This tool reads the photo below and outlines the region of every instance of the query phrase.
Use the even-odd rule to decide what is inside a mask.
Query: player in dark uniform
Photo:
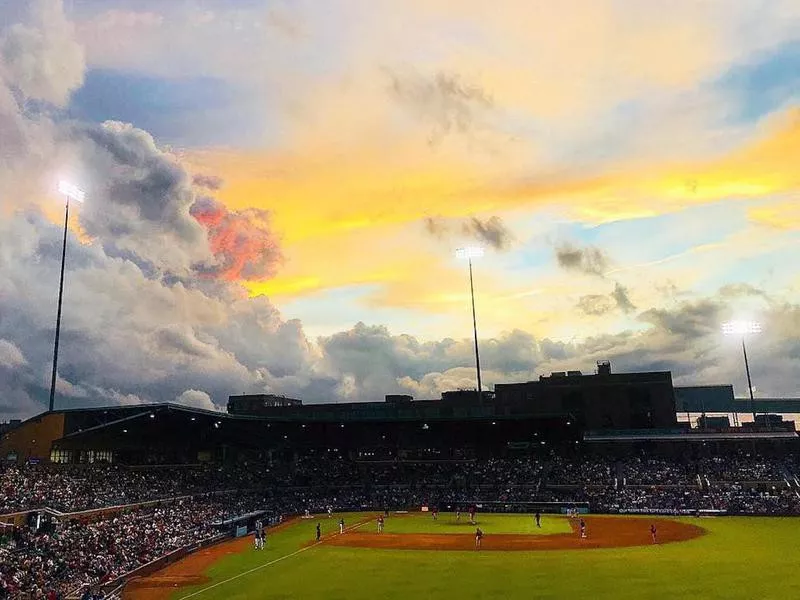
[[[264,542],[263,535],[263,530],[262,523],[259,519],[255,522],[254,533],[254,539],[255,549],[258,550],[263,549]]]
[[[476,549],[480,549],[481,545],[483,534],[482,530],[478,527],[476,530],[475,539],[475,545]]]
[[[653,544],[657,544],[657,529],[655,524],[651,524],[650,529],[651,536],[652,538],[652,542]]]
[[[586,532],[586,525],[585,521],[581,517],[580,522],[580,536],[583,540],[587,537]]]
[[[316,526],[316,541],[319,542],[321,538],[321,528],[320,523],[317,523]]]
[[[541,528],[541,513],[538,509],[535,513],[535,520],[537,528]]]

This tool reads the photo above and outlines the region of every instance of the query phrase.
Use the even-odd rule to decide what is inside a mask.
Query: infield
[[[495,533],[491,526],[492,520],[477,525],[485,532],[480,551],[571,550],[640,546],[653,544],[649,527],[655,524],[659,544],[685,541],[704,534],[705,530],[699,526],[665,519],[650,519],[590,516],[585,518],[588,534],[586,538],[581,538],[578,529],[578,520],[561,517],[550,517],[545,520],[552,527],[566,528],[570,533],[562,533],[534,535],[529,534]],[[475,547],[474,526],[469,533],[389,533],[365,532],[363,528],[345,535],[332,537],[327,541],[327,545],[340,546],[412,550],[469,550]],[[523,517],[507,517],[506,530]],[[529,518],[525,517],[523,525],[527,526]],[[495,520],[502,523],[503,516]],[[393,522],[391,529],[396,530]]]
[[[693,597],[712,599],[792,598],[800,596],[800,581],[793,575],[800,548],[800,519],[794,518],[725,518],[658,519],[660,537],[671,523],[700,526],[708,533],[682,543],[601,548],[586,551],[508,552],[464,550],[442,551],[381,549],[330,544],[338,535],[316,546],[309,546],[317,520],[301,520],[269,537],[267,550],[255,552],[251,539],[234,540],[195,554],[126,590],[125,599],[178,600],[192,595],[190,600],[248,600],[301,598],[311,600],[371,600],[376,597],[394,600],[412,598],[474,600],[489,598],[591,598],[601,600],[666,599]],[[589,544],[600,533],[594,520],[636,523],[636,530],[647,532],[652,518],[589,516]],[[347,523],[354,524],[359,517],[370,518],[366,524],[343,537],[372,533],[374,515],[347,515]],[[336,519],[319,518],[325,532],[334,532]],[[401,521],[392,516],[387,521],[387,533]],[[420,516],[422,525],[428,527],[427,518]],[[184,583],[194,583],[194,587],[177,587]],[[485,544],[494,536],[488,530]],[[440,537],[454,537],[443,532]]]

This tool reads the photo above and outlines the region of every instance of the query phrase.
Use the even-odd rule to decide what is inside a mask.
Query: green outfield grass
[[[430,513],[412,513],[407,515],[390,515],[385,524],[385,532],[394,533],[474,533],[477,525],[488,534],[497,533],[507,533],[531,535],[545,535],[571,532],[568,520],[559,516],[549,515],[542,515],[541,528],[537,528],[533,515],[476,514],[476,526],[470,524],[468,514],[462,513],[461,520],[457,521],[454,513],[440,513],[438,519],[434,521]],[[375,531],[375,526],[363,527],[363,531]]]
[[[348,600],[452,598],[456,600],[526,598],[632,599],[645,598],[783,599],[800,598],[800,577],[796,574],[800,556],[800,518],[711,518],[686,521],[700,524],[709,531],[708,535],[682,543],[634,548],[543,552],[451,552],[382,550],[317,546],[196,595],[197,600],[302,599]],[[270,537],[268,550],[260,552],[250,551],[224,558],[209,570],[208,575],[217,583],[294,552],[310,540],[317,520],[306,520]],[[424,531],[448,531],[452,526],[440,520],[436,525],[424,518],[387,523],[387,530],[394,526],[425,527]],[[325,531],[334,531],[337,519],[319,518]],[[176,600],[204,588],[209,585],[175,591]],[[498,515],[497,524],[525,523],[529,516],[501,521]],[[347,515],[347,522],[353,524],[361,515]]]

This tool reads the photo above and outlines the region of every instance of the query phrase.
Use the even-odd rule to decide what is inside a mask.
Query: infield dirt
[[[699,526],[658,518],[651,519],[597,516],[584,518],[587,528],[587,538],[581,538],[578,529],[579,520],[571,519],[572,533],[543,535],[492,534],[486,531],[481,544],[481,551],[518,551],[584,549],[629,547],[653,544],[649,527],[655,523],[657,530],[657,540],[659,544],[690,540],[704,534],[705,530]],[[349,532],[345,535],[330,538],[325,544],[335,546],[414,550],[475,550],[475,534],[406,534]]]

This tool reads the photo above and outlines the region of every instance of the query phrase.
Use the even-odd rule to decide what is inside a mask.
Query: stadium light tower
[[[477,386],[478,400],[482,401],[482,389],[478,340],[475,303],[472,262],[473,258],[481,258],[484,254],[483,247],[473,246],[457,249],[456,252],[456,257],[460,259],[467,259],[469,267],[469,274],[472,312],[474,340],[475,357],[476,363]]]
[[[61,263],[56,325],[50,393],[49,404],[49,411],[53,412],[54,408],[55,393],[57,374],[57,367],[63,294],[67,237],[68,233],[69,211],[70,200],[82,203],[85,199],[85,193],[79,188],[73,184],[62,180],[58,185],[58,191],[65,197],[65,217]]]
[[[746,348],[745,338],[748,335],[761,333],[761,326],[759,323],[750,321],[731,321],[723,324],[722,329],[725,335],[741,337],[742,347],[747,379],[752,415],[755,424],[756,414],[753,390]]]

